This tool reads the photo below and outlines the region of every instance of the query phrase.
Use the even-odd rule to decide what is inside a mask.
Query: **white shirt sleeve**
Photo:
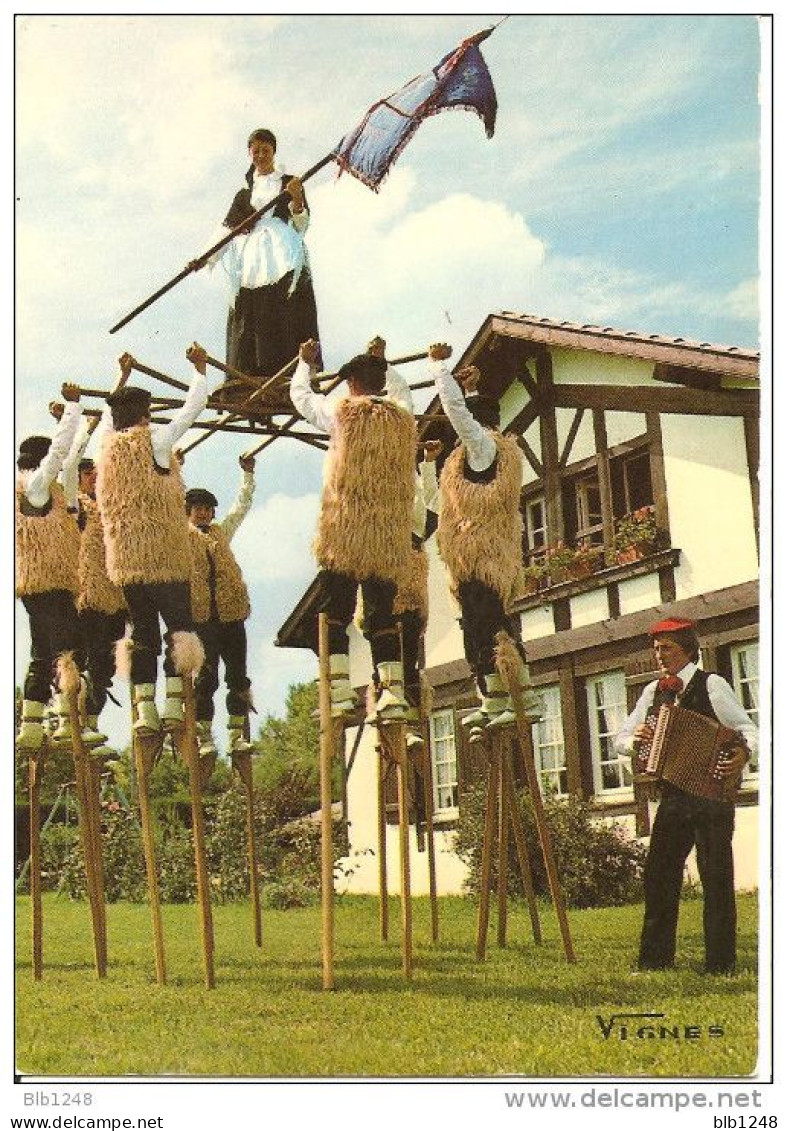
[[[625,755],[634,753],[634,732],[637,727],[645,722],[649,711],[653,704],[658,681],[654,680],[647,684],[640,696],[633,710],[626,719],[621,728],[615,736],[614,746],[617,753]]]
[[[74,441],[82,414],[82,407],[79,403],[67,401],[61,418],[56,429],[48,452],[38,467],[32,471],[27,482],[25,493],[28,500],[33,507],[40,508],[46,506],[50,498],[51,487],[60,472]]]
[[[219,525],[227,539],[231,541],[250,509],[255,489],[254,473],[243,471],[241,485],[237,497],[229,510]]]
[[[440,503],[439,487],[435,460],[429,461],[424,460],[420,465],[420,471],[425,507],[435,513],[439,513]]]
[[[708,675],[707,688],[710,701],[717,718],[722,725],[740,732],[753,757],[757,754],[758,746],[758,730],[736,697],[732,687],[721,676],[712,673]]]
[[[311,367],[302,359],[300,359],[290,382],[290,397],[294,407],[301,417],[321,431],[331,436],[335,429],[335,413],[333,407],[322,394],[316,394],[312,391],[310,382],[312,374]]]
[[[169,469],[173,449],[180,438],[184,435],[206,407],[208,395],[206,375],[195,370],[183,406],[175,413],[168,424],[154,426],[151,430],[151,440],[155,462],[160,468]]]
[[[410,413],[414,413],[412,393],[406,379],[396,370],[389,366],[387,370],[385,391],[389,399]]]
[[[60,475],[67,507],[74,510],[77,506],[79,489],[79,475],[78,468],[90,438],[90,419],[82,415],[77,432],[68,454],[63,464]]]
[[[431,361],[428,367],[434,380],[440,400],[447,417],[465,448],[469,465],[473,471],[480,472],[490,468],[497,454],[497,447],[489,431],[476,421],[466,406],[463,393],[444,361]]]

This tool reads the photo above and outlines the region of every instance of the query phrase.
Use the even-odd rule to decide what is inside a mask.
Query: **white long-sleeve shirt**
[[[161,469],[169,470],[173,449],[206,407],[208,397],[207,376],[195,369],[183,404],[175,413],[168,424],[151,425],[151,440],[155,462]],[[114,431],[110,406],[106,405],[102,415],[99,428],[107,433]]]
[[[241,485],[235,500],[225,516],[218,524],[229,542],[231,541],[250,510],[255,488],[255,481],[253,472],[243,471]]]
[[[90,428],[90,418],[82,415],[77,432],[69,452],[63,464],[60,475],[60,479],[64,492],[67,508],[72,509],[77,508],[79,489],[79,464],[82,459],[91,435]]]
[[[491,466],[497,456],[497,448],[491,432],[476,421],[466,404],[463,391],[449,370],[445,361],[431,360],[429,364],[430,373],[433,379],[444,411],[465,449],[469,466],[475,472],[485,471]]]
[[[324,394],[314,392],[311,388],[312,368],[301,357],[290,382],[290,397],[295,408],[299,415],[314,427],[332,437],[336,426],[336,411],[335,404],[329,401]]]
[[[758,730],[737,699],[732,688],[721,676],[710,672],[707,683],[708,695],[716,717],[721,724],[740,733],[754,758],[758,748]],[[658,679],[647,684],[632,711],[615,737],[615,748],[619,754],[631,754],[634,750],[634,732],[638,726],[646,722],[647,715],[654,702]],[[678,673],[685,689],[698,667],[692,661]],[[676,701],[680,706],[680,694]]]
[[[60,472],[73,444],[82,414],[82,406],[77,402],[67,401],[61,418],[53,436],[49,450],[37,468],[20,474],[26,497],[31,505],[39,510],[46,506],[50,498],[52,485]]]

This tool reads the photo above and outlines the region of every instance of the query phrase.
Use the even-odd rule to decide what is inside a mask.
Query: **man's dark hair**
[[[82,458],[78,464],[78,473],[80,474],[94,470],[95,466],[93,459],[89,458]]]
[[[113,426],[116,431],[120,431],[138,424],[150,411],[151,394],[148,390],[135,386],[124,386],[107,396],[107,402],[111,410]]]
[[[500,424],[500,417],[499,404],[495,399],[484,394],[473,393],[467,396],[465,402],[474,419],[484,427],[494,430],[499,430]]]
[[[696,631],[692,628],[684,628],[674,630],[659,632],[652,638],[654,643],[659,639],[668,639],[673,641],[680,646],[683,651],[687,654],[694,663],[698,662],[700,655],[700,642]]]
[[[198,487],[189,489],[185,494],[185,503],[187,512],[194,507],[210,507],[215,510],[218,506],[218,502],[215,496],[208,489]]]
[[[345,363],[340,369],[338,375],[341,379],[346,380],[352,379],[361,392],[370,395],[378,394],[382,392],[385,386],[387,370],[387,363],[385,359],[363,353],[357,355]]]
[[[272,145],[275,152],[277,145],[276,138],[272,131],[266,128],[257,128],[249,136],[246,147],[250,147],[252,143],[256,140],[267,142]]]
[[[21,471],[32,470],[38,467],[47,454],[51,445],[51,440],[48,436],[34,435],[26,438],[19,444],[19,453],[17,461],[17,468]]]

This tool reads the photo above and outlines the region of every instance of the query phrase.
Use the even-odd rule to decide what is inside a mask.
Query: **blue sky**
[[[422,126],[378,195],[328,167],[307,187],[313,218],[309,238],[325,358],[337,364],[380,331],[395,354],[423,348],[433,339],[447,339],[460,351],[489,311],[500,308],[742,346],[758,346],[759,34],[755,16],[551,16],[509,18],[483,47],[499,98],[498,130],[490,142],[472,114],[448,113]],[[195,338],[221,358],[226,307],[221,274],[194,276],[113,337],[107,329],[209,242],[248,166],[244,140],[253,127],[268,125],[279,136],[279,160],[289,172],[300,172],[325,154],[376,99],[433,65],[463,37],[494,19],[457,15],[418,17],[35,16],[17,18],[17,271],[16,406],[18,435],[50,428],[45,406],[65,379],[106,388],[122,350],[178,377],[188,373],[183,351]],[[320,481],[320,453],[279,441],[259,460],[256,506],[235,545],[252,587],[251,670],[260,712],[280,710],[289,681],[315,676],[314,658],[271,647],[276,630],[314,574],[309,552]],[[223,512],[231,502],[242,438],[223,436],[202,446],[186,463],[187,482],[212,488]],[[26,659],[26,627],[19,616],[17,679]]]

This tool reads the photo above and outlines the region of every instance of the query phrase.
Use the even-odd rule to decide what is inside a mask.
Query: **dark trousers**
[[[199,721],[210,721],[214,717],[214,696],[219,686],[219,660],[223,661],[225,682],[227,688],[226,707],[229,715],[246,715],[249,705],[248,691],[251,685],[247,675],[247,642],[245,622],[241,620],[224,623],[214,619],[195,626],[205,650],[205,661],[195,682],[196,716]]]
[[[398,624],[393,612],[393,606],[396,594],[396,586],[394,582],[372,577],[361,581],[349,575],[324,569],[319,576],[323,597],[323,608],[331,622],[329,626],[329,650],[332,655],[349,653],[347,630],[355,610],[359,583],[362,591],[365,623],[364,634],[369,641],[374,664],[400,660]]]
[[[402,653],[404,676],[405,693],[409,704],[417,709],[420,707],[421,695],[419,672],[420,644],[425,628],[425,623],[419,612],[415,610],[408,610],[399,615],[402,632]]]
[[[56,683],[56,660],[62,653],[77,650],[79,642],[77,613],[73,595],[65,590],[53,590],[24,596],[22,602],[28,614],[31,640],[31,657],[24,685],[24,697],[28,700],[45,703],[50,699],[52,685]]]
[[[461,612],[461,624],[466,659],[476,680],[483,686],[485,676],[495,671],[495,636],[501,629],[511,636],[524,660],[525,656],[521,641],[521,628],[519,617],[507,615],[500,595],[484,582],[477,578],[460,583],[457,594]]]
[[[670,967],[674,962],[680,896],[685,862],[695,844],[697,864],[703,891],[703,916],[706,968],[709,972],[725,972],[734,969],[736,953],[736,918],[732,842],[735,814],[734,805],[695,797],[665,783],[653,827],[644,876],[645,896],[645,914],[640,944],[639,967],[645,969]]]
[[[80,641],[79,656],[79,668],[89,676],[88,693],[86,699],[86,711],[89,715],[100,714],[106,703],[107,693],[115,673],[115,643],[124,637],[126,621],[125,611],[109,614],[86,608],[78,612]]]
[[[159,616],[163,619],[167,630],[165,635],[166,649],[164,661],[164,671],[167,676],[177,675],[172,658],[172,633],[179,631],[194,631],[191,610],[190,586],[188,582],[167,582],[153,584],[137,583],[123,586],[123,593],[127,604],[132,625],[131,681],[135,684],[148,684],[156,682],[158,659],[162,643]]]
[[[227,360],[229,364],[250,375],[271,376],[297,355],[301,343],[310,338],[319,339],[316,304],[310,273],[303,269],[293,295],[288,294],[292,281],[292,271],[273,284],[257,288],[241,288],[228,314],[227,327]]]

